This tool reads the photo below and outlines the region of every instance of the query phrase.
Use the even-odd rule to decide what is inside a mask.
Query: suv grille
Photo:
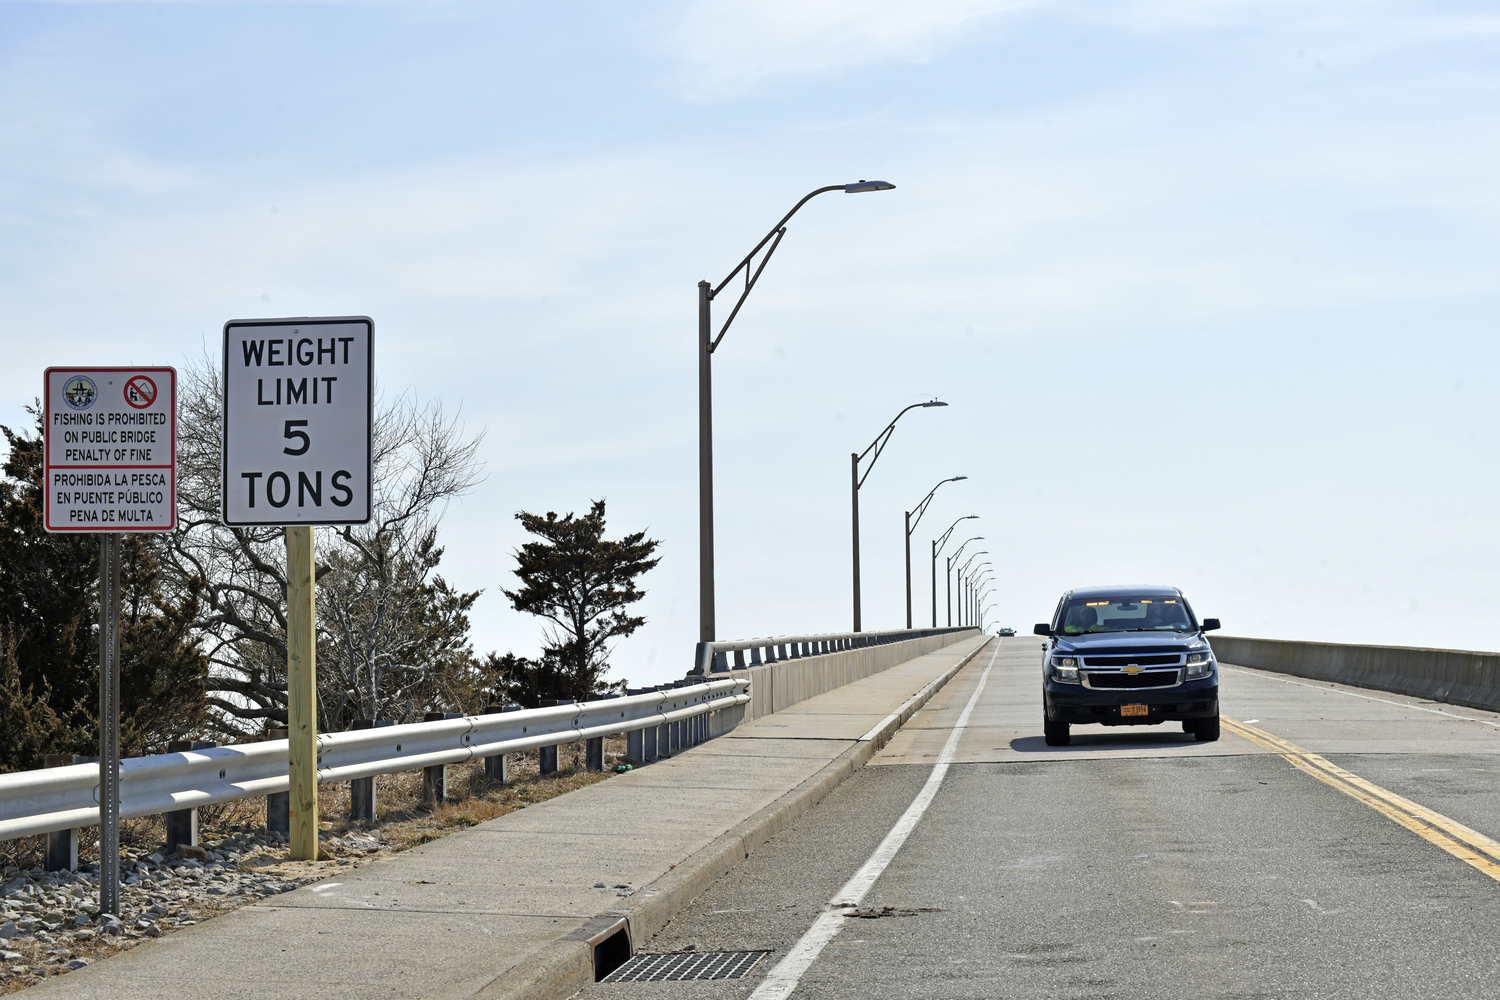
[[[1089,686],[1095,689],[1129,689],[1163,687],[1173,686],[1178,683],[1178,670],[1164,671],[1157,670],[1133,675],[1121,673],[1107,673],[1091,672],[1087,674]]]
[[[1178,665],[1181,661],[1179,653],[1170,655],[1129,655],[1107,656],[1085,656],[1083,665],[1091,667],[1107,667],[1137,665],[1143,666],[1166,665]]]

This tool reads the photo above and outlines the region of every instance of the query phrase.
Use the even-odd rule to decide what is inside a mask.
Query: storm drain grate
[[[742,952],[718,952],[667,954],[638,954],[607,976],[603,982],[692,981],[733,979],[744,977],[767,951],[746,951]]]

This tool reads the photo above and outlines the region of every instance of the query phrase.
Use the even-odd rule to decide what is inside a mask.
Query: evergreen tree
[[[40,413],[34,437],[0,427],[10,448],[0,479],[0,724],[0,771],[40,767],[45,752],[97,754],[99,538],[93,533],[50,534],[43,529],[41,496],[43,461]],[[129,533],[122,543],[121,676],[121,753],[127,756],[160,751],[167,740],[200,733],[204,722],[204,688],[209,663],[190,634],[197,611],[197,593],[190,587],[170,596],[163,592],[158,537]]]
[[[585,700],[606,694],[626,682],[607,683],[608,657],[614,642],[635,632],[646,620],[628,613],[629,607],[646,596],[635,580],[660,562],[652,556],[661,542],[645,538],[645,531],[631,533],[618,540],[605,539],[605,501],[595,501],[586,517],[548,512],[544,517],[522,511],[515,516],[538,540],[525,543],[516,554],[520,590],[504,592],[516,609],[546,619],[542,657],[534,662],[513,656],[491,657],[487,668],[504,676],[500,687],[516,701],[531,706],[541,699]]]

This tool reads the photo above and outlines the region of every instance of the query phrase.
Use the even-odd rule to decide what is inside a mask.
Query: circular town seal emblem
[[[63,396],[67,405],[75,410],[86,410],[92,406],[97,397],[97,387],[93,380],[84,375],[76,375],[68,379],[63,390]]]

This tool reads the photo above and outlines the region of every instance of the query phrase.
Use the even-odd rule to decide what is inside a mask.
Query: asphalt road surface
[[[1001,639],[974,660],[867,765],[826,800],[711,888],[641,950],[649,952],[768,951],[744,978],[711,982],[600,983],[582,993],[583,998],[833,998],[1500,997],[1500,844],[1499,715],[1232,667],[1222,669],[1223,739],[1202,745],[1172,726],[1133,728],[1075,727],[1071,747],[1046,748],[1041,736],[1039,638]],[[862,872],[868,885],[856,906],[830,906],[849,901]],[[910,832],[893,850],[888,838],[904,819]]]

